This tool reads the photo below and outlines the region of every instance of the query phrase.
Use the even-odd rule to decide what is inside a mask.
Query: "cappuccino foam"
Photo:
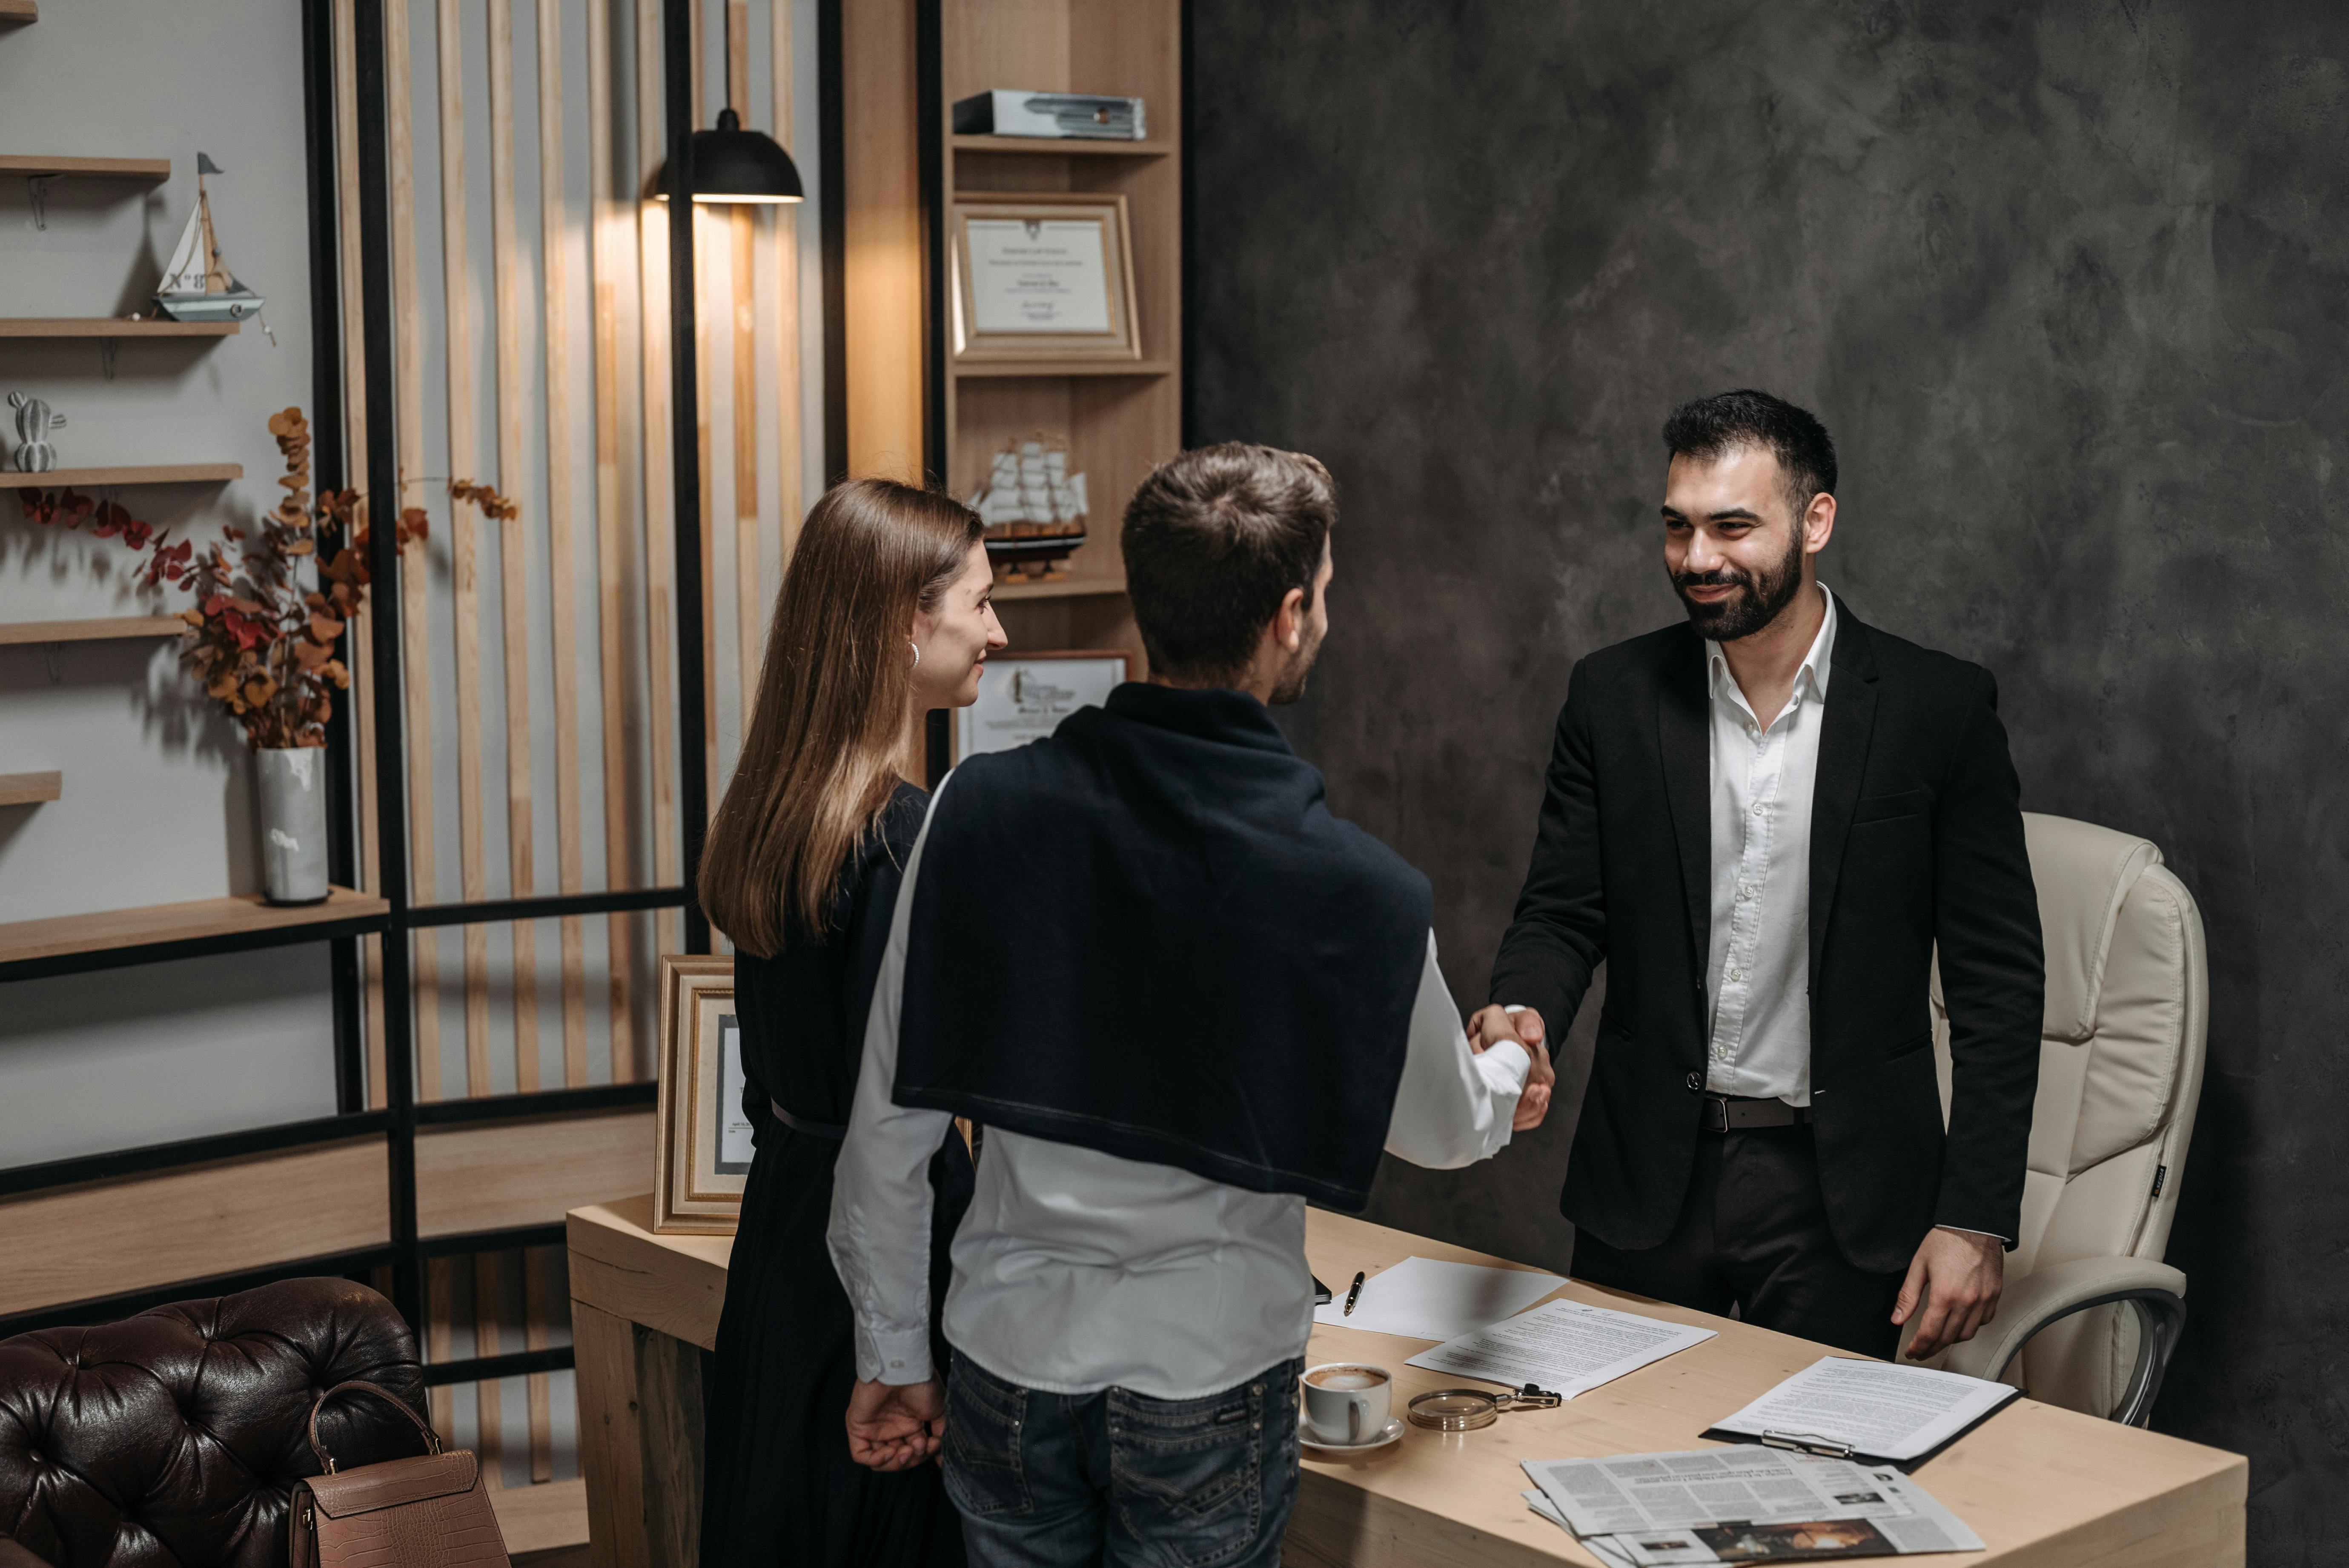
[[[1308,1380],[1316,1386],[1334,1390],[1362,1390],[1378,1387],[1386,1380],[1377,1374],[1356,1368],[1334,1368],[1314,1373]]]

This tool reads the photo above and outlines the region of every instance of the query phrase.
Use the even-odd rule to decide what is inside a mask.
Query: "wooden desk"
[[[1719,1336],[1552,1410],[1510,1414],[1482,1432],[1444,1435],[1412,1428],[1395,1447],[1343,1463],[1307,1458],[1283,1560],[1301,1567],[1427,1568],[1594,1563],[1566,1532],[1526,1509],[1521,1460],[1699,1448],[1698,1433],[1820,1356],[1818,1346],[1735,1322],[1570,1284],[1559,1295],[1716,1329]],[[588,1489],[593,1568],[692,1568],[698,1560],[701,1422],[699,1348],[714,1344],[730,1240],[652,1234],[650,1196],[573,1211],[569,1232],[583,1469]],[[1919,1480],[1984,1540],[1987,1552],[1902,1561],[2005,1568],[2237,1568],[2243,1563],[2247,1462],[2240,1457],[2020,1399],[1916,1472]],[[1411,1255],[1514,1267],[1504,1260],[1317,1210],[1309,1214],[1307,1250],[1319,1278],[1341,1284]],[[1397,1399],[1463,1380],[1402,1365],[1431,1342],[1317,1326],[1308,1361],[1362,1360],[1392,1369]]]

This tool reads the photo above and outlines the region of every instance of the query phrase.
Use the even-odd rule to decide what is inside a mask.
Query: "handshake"
[[[1513,1131],[1524,1131],[1539,1126],[1546,1117],[1555,1088],[1555,1072],[1548,1050],[1545,1048],[1546,1028],[1538,1013],[1530,1008],[1520,1008],[1513,1013],[1497,1004],[1482,1008],[1468,1022],[1466,1033],[1471,1050],[1480,1053],[1503,1041],[1515,1042],[1524,1047],[1532,1065],[1512,1121]]]

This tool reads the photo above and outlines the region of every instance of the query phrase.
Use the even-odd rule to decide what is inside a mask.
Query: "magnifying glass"
[[[1459,1388],[1434,1390],[1416,1396],[1408,1402],[1407,1416],[1412,1424],[1440,1431],[1469,1431],[1491,1426],[1504,1411],[1559,1408],[1563,1402],[1562,1396],[1528,1384],[1518,1389],[1494,1393],[1477,1389]]]

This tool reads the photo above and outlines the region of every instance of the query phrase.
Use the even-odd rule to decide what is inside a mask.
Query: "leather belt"
[[[779,1102],[770,1099],[771,1109],[778,1120],[794,1131],[836,1142],[843,1142],[848,1130],[845,1125],[829,1123],[796,1117],[784,1109]]]
[[[1701,1130],[1713,1133],[1810,1124],[1814,1119],[1811,1108],[1793,1106],[1779,1099],[1747,1099],[1708,1094],[1702,1097]]]

